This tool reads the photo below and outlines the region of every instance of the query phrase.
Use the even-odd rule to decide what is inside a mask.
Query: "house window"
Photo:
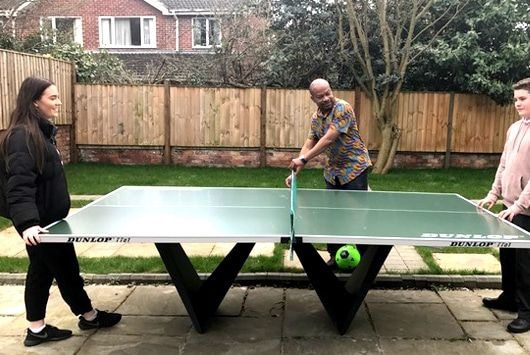
[[[193,48],[208,48],[214,46],[219,46],[221,43],[221,34],[219,22],[218,20],[210,18],[193,18]]]
[[[73,42],[83,45],[81,18],[75,17],[46,17],[40,19],[40,26],[43,38],[45,39],[52,38],[55,43],[58,39],[61,42]]]
[[[156,47],[155,34],[155,17],[100,17],[100,46],[109,48],[126,47]]]

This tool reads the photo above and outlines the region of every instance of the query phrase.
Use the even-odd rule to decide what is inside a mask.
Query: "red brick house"
[[[112,52],[180,52],[187,53],[207,50],[219,43],[221,34],[219,17],[221,5],[228,3],[221,0],[42,0],[34,1],[0,0],[0,15],[3,19],[4,26],[9,26],[16,36],[24,36],[41,29],[52,30],[56,33],[69,34],[73,40],[81,44],[88,50],[106,49]]]
[[[106,50],[119,56],[129,67],[141,75],[146,63],[161,62],[162,54],[166,63],[169,57],[182,62],[183,58],[189,62],[193,54],[210,53],[215,46],[220,45],[221,31],[219,17],[222,13],[222,8],[235,2],[227,0],[35,0],[31,1],[11,0],[0,0],[0,27],[18,37],[23,37],[42,30],[52,36],[67,36],[84,47],[88,51]]]

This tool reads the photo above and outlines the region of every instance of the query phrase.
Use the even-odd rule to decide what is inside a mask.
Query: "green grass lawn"
[[[157,165],[138,165],[132,166],[80,163],[82,164],[70,164],[65,166],[70,193],[76,195],[93,195],[104,194],[124,185],[210,186],[249,187],[284,187],[284,179],[291,172],[286,168],[223,168],[189,167]],[[446,192],[458,193],[467,198],[477,199],[484,197],[490,187],[494,177],[495,169],[393,169],[390,174],[383,175],[369,174],[369,185],[373,190],[398,191]],[[300,188],[325,188],[321,169],[306,169],[301,172],[298,182]]]
[[[255,187],[284,187],[284,179],[289,173],[288,168],[210,168],[155,165],[137,165],[131,166],[81,163],[65,165],[71,195],[98,195],[105,194],[121,186],[128,185],[208,186]],[[385,175],[370,174],[369,183],[372,190],[400,191],[443,192],[458,193],[469,199],[478,199],[484,197],[491,185],[496,169],[453,169],[395,169]],[[145,258],[117,257],[107,258],[90,258],[80,257],[81,269],[87,273],[136,273],[147,272],[164,273],[165,269],[159,257]],[[243,272],[256,272],[297,271],[283,268],[283,255],[286,245],[276,245],[273,257],[249,257],[243,268]],[[417,248],[429,267],[425,272],[432,273],[442,272],[432,258],[432,252],[480,252],[496,254],[496,250],[491,249],[479,250],[475,248],[433,248],[422,247]],[[299,177],[299,188],[325,188],[321,169],[305,169]],[[28,261],[24,258],[1,257],[0,262],[0,272],[25,272]],[[192,262],[199,272],[211,272],[220,261],[222,257],[191,257]],[[90,202],[74,200],[71,207],[80,207]],[[0,217],[0,229],[11,225],[9,221]],[[325,245],[318,244],[318,249],[325,249]]]

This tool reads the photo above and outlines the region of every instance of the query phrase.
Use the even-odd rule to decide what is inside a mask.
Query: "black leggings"
[[[76,315],[82,314],[92,310],[92,304],[87,294],[84,289],[84,281],[80,274],[79,266],[73,243],[42,243],[35,246],[25,246],[29,257],[29,265],[26,280],[25,292],[24,296],[26,309],[26,317],[28,321],[37,321],[45,318],[47,302],[49,297],[49,291],[53,281],[55,279],[63,299],[69,306],[72,312]]]

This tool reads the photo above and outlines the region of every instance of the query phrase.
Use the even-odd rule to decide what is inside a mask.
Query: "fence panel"
[[[261,89],[207,88],[171,87],[171,145],[179,146],[259,147],[260,143],[260,133]]]
[[[159,146],[164,144],[164,87],[159,85],[141,85],[137,86],[123,85],[87,85],[77,84],[75,93],[77,102],[76,109],[77,120],[76,129],[77,144],[96,145]]]
[[[308,90],[304,89],[303,90],[267,89],[266,96],[266,146],[272,148],[300,148],[305,142],[307,138],[310,126],[311,117],[317,108],[311,99]],[[338,98],[345,100],[353,106],[355,101],[355,91],[335,90],[334,95]]]
[[[0,129],[6,129],[8,125],[10,113],[13,111],[17,94],[21,84],[24,79],[29,76],[39,76],[54,82],[58,88],[61,100],[63,103],[58,117],[54,122],[58,124],[71,124],[72,120],[72,94],[73,88],[72,81],[73,69],[73,64],[68,62],[30,54],[14,52],[0,49]]]
[[[428,93],[406,92],[400,94],[398,98],[397,109],[397,123],[401,130],[401,138],[398,147],[399,151],[407,151],[444,152],[446,148],[448,119],[450,94],[442,93]]]
[[[267,89],[266,98],[266,146],[272,148],[300,148],[306,140],[310,125],[310,118],[315,109],[314,103],[311,100],[307,90]]]
[[[498,153],[502,152],[505,139],[505,135],[509,125],[518,119],[518,116],[513,105],[500,106],[486,96],[481,95],[463,94],[455,94],[453,129],[451,148],[452,152],[475,153]]]

